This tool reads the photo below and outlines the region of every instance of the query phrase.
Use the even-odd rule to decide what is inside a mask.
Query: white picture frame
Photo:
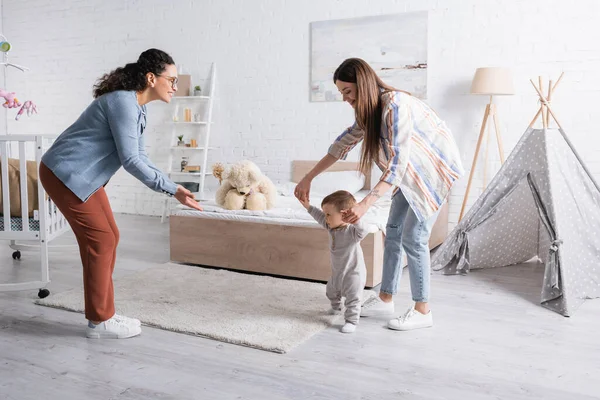
[[[310,102],[341,101],[341,96],[332,80],[335,70],[345,59],[356,57],[365,60],[385,83],[408,92],[421,99],[427,99],[427,91],[428,11],[372,16],[348,19],[311,22],[310,27],[311,58],[310,63]]]

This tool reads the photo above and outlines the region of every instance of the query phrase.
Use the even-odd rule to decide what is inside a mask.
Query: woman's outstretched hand
[[[203,211],[203,209],[194,198],[194,196],[192,192],[180,185],[178,185],[177,190],[174,196],[180,203],[191,208],[201,211]]]
[[[310,194],[311,180],[306,177],[304,177],[297,185],[295,188],[294,193],[295,197],[302,202],[308,202],[310,201],[309,196]]]
[[[361,202],[351,208],[347,210],[342,210],[342,220],[347,223],[353,224],[357,223],[360,218],[368,211],[369,206]]]

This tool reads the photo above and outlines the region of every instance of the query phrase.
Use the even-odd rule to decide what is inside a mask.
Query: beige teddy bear
[[[226,167],[219,163],[213,165],[213,175],[220,181],[220,186],[216,193],[216,201],[218,205],[230,210],[239,210],[243,209],[254,210],[263,210],[273,208],[275,204],[277,193],[276,187],[270,179],[263,174],[258,167],[252,161],[244,160]]]

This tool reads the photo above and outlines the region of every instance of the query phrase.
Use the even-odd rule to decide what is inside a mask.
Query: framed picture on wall
[[[427,51],[428,11],[364,17],[349,19],[312,22],[310,26],[311,39],[310,60],[310,100],[314,102],[327,101],[341,101],[342,98],[332,80],[335,69],[346,59],[355,57],[364,59],[386,83],[399,89],[405,90],[422,99],[427,99]]]

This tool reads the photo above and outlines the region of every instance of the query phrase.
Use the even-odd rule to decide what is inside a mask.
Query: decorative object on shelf
[[[188,165],[189,159],[187,156],[183,156],[180,164],[181,166],[181,171],[179,172],[183,172],[185,171],[185,167]]]
[[[191,108],[187,108],[187,106],[184,110],[184,121],[187,122],[192,122],[192,112]]]
[[[181,147],[185,146],[185,142],[183,140],[183,135],[181,135],[177,136],[178,139],[177,146],[183,146]]]
[[[178,77],[177,90],[174,95],[176,97],[181,97],[190,96],[191,88],[191,75],[185,74],[178,74]]]
[[[201,166],[199,165],[188,165],[184,167],[184,172],[197,173],[201,171]]]
[[[201,122],[201,117],[199,113],[195,113],[194,116],[194,122]]]
[[[190,147],[194,147],[192,148],[198,147],[197,145],[197,141],[195,139],[191,139],[190,143]]]
[[[197,84],[194,88],[194,96],[201,96],[201,87],[198,85]]]

